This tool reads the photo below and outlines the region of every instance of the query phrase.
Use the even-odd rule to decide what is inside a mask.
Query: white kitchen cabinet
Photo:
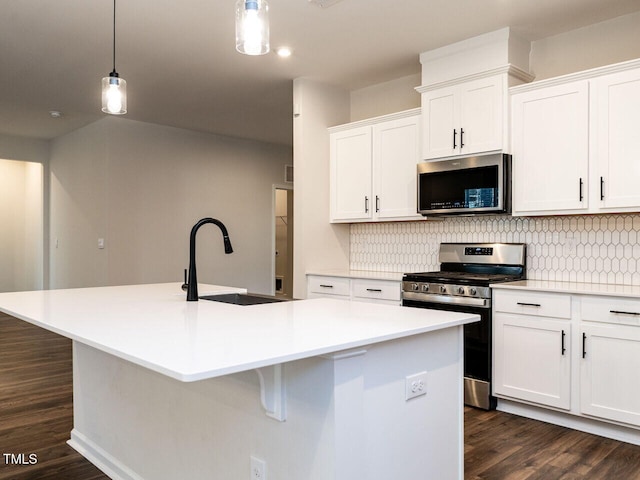
[[[423,218],[417,213],[416,186],[417,177],[416,166],[420,158],[420,126],[421,118],[417,109],[330,129],[330,202],[331,222],[349,222],[401,220],[414,220]]]
[[[569,410],[571,405],[571,351],[570,296],[553,294],[539,293],[499,291],[494,294],[494,394],[561,409]]]
[[[350,279],[342,277],[324,276],[309,275],[307,278],[307,298],[316,298],[325,297],[336,298],[338,297],[346,300],[350,300]]]
[[[557,214],[591,214],[640,211],[640,191],[637,187],[637,180],[640,176],[640,137],[635,130],[640,120],[640,59],[517,87],[511,88],[511,106],[512,118],[511,139],[513,159],[513,214],[527,216]]]
[[[331,199],[331,220],[366,220],[372,218],[371,202],[372,196],[372,127],[364,126],[330,134],[330,161],[331,177],[330,181]]]
[[[581,353],[580,406],[581,413],[631,425],[640,426],[640,301],[608,297],[586,297],[582,299],[581,332],[582,349]]]
[[[584,80],[567,84],[559,85],[512,95],[513,208],[514,214],[526,215],[533,213],[561,211],[577,213],[586,212],[588,207],[589,109],[588,82]]]
[[[422,107],[424,127],[422,153],[425,160],[465,154],[466,155],[503,149],[504,131],[504,112],[506,85],[506,74],[464,82],[456,85],[424,91],[422,95]]]
[[[361,278],[357,277],[351,278],[347,276],[317,275],[309,274],[307,277],[307,298],[337,298],[346,300],[359,301],[392,305],[401,305],[401,281],[381,279]]]
[[[637,183],[640,178],[640,135],[637,130],[640,123],[640,68],[599,77],[592,81],[593,109],[595,118],[593,122],[593,134],[595,158],[595,170],[593,178],[595,184],[593,188],[596,195],[596,204],[601,211],[626,211],[630,208],[636,210],[640,207],[640,190]]]

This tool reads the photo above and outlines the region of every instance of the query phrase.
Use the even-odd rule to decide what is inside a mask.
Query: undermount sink
[[[229,294],[224,294],[200,296],[199,299],[206,300],[239,305],[253,305],[288,301],[288,299],[279,298],[271,296],[255,294],[250,294],[233,293]]]

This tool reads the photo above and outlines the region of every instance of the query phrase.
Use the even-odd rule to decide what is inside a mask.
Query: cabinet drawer
[[[328,295],[350,296],[350,279],[342,277],[316,276],[308,276],[308,291],[312,293],[318,293]]]
[[[589,297],[581,297],[581,319],[584,321],[619,324],[623,325],[640,326],[640,300],[617,297],[601,297],[603,296]]]
[[[500,312],[523,314],[531,316],[562,318],[571,319],[571,295],[557,294],[541,292],[509,291],[494,290],[494,307],[495,311]]]
[[[352,286],[352,291],[354,299],[362,298],[367,299],[373,299],[388,300],[400,302],[401,293],[400,282],[388,281],[374,281],[370,280],[354,279]]]

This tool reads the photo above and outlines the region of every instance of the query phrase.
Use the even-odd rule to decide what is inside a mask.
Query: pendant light
[[[116,70],[115,66],[116,26],[116,0],[113,0],[113,69],[109,76],[102,79],[102,111],[109,114],[120,115],[127,113],[126,80],[120,78]]]
[[[269,40],[268,5],[267,0],[237,0],[236,5],[236,50],[241,53],[249,55],[262,55],[268,53],[270,49]]]

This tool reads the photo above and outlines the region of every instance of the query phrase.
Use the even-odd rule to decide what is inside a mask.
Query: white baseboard
[[[66,442],[74,449],[109,477],[113,480],[145,480],[141,476],[137,474],[101,448],[88,438],[74,428],[71,432],[71,438]]]
[[[497,410],[569,428],[604,437],[640,446],[640,431],[636,429],[626,427],[619,425],[548,409],[500,398],[498,401]]]

